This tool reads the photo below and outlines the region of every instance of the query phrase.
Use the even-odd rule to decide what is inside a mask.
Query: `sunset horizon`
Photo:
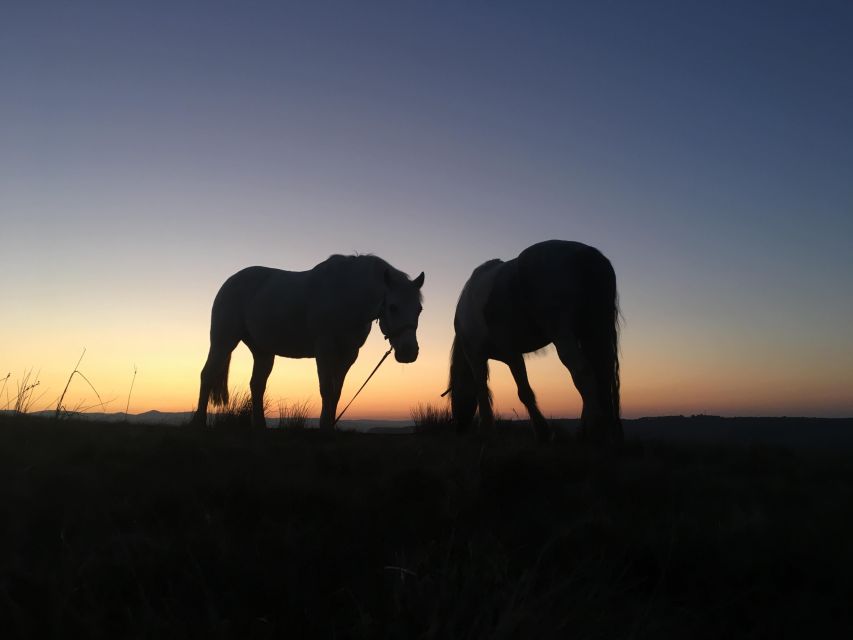
[[[132,415],[153,411],[183,413],[195,411],[199,372],[207,349],[208,312],[200,320],[198,334],[182,336],[198,349],[195,357],[187,349],[180,360],[161,353],[162,361],[139,356],[123,367],[109,357],[87,346],[76,352],[64,347],[69,363],[53,361],[50,366],[31,366],[7,374],[0,397],[4,410],[12,407],[22,379],[29,374],[28,384],[39,383],[29,396],[31,412],[56,410],[59,396],[68,386],[62,406],[65,411],[97,413],[128,413]],[[671,415],[717,415],[725,417],[793,416],[837,418],[853,416],[853,406],[845,379],[810,380],[811,388],[786,379],[785,371],[754,371],[766,377],[763,385],[743,387],[743,380],[724,380],[725,372],[702,371],[713,383],[708,390],[696,390],[697,381],[659,373],[653,385],[638,375],[622,349],[622,415],[627,419]],[[431,348],[432,327],[419,329],[423,355],[412,365],[386,361],[349,408],[345,418],[357,420],[406,420],[418,405],[446,406],[441,394],[446,388],[452,325],[452,306],[445,314],[451,329],[445,332],[442,350]],[[551,345],[526,357],[529,374],[544,414],[550,418],[578,418],[582,400]],[[315,360],[277,357],[267,390],[268,416],[276,417],[279,403],[308,405],[310,418],[318,416],[320,403]],[[339,408],[350,401],[389,346],[374,322],[369,337],[347,377]],[[498,361],[489,363],[496,413],[507,419],[526,419],[525,409],[517,398],[515,386],[506,366]],[[248,393],[253,357],[242,342],[233,353],[228,384],[232,394]],[[427,286],[424,317],[430,318],[429,290]],[[622,340],[630,321],[622,310]],[[82,376],[72,375],[77,359]],[[776,381],[771,389],[765,380],[773,375]],[[111,351],[125,347],[112,342]]]
[[[417,403],[444,404],[456,299],[475,267],[493,258],[509,260],[534,243],[554,238],[597,246],[615,268],[621,314],[620,350],[622,414],[626,417],[675,414],[853,416],[853,264],[850,251],[853,155],[850,12],[841,5],[763,9],[758,6],[625,6],[618,12],[587,5],[420,6],[262,3],[244,11],[230,5],[94,6],[34,4],[11,7],[0,29],[5,98],[0,105],[0,203],[5,241],[0,264],[5,275],[0,406],[7,409],[30,371],[32,410],[54,408],[83,349],[85,357],[62,402],[66,409],[102,410],[95,389],[109,411],[191,411],[197,402],[214,296],[227,277],[251,264],[304,272],[333,254],[375,254],[413,277],[425,271],[418,361],[408,365],[386,361],[347,413],[352,418],[406,418]],[[580,416],[580,397],[552,347],[525,360],[544,416]],[[315,361],[275,358],[267,399],[321,406]],[[345,380],[339,407],[349,400],[387,348],[375,325]],[[491,361],[495,410],[506,417],[526,416],[506,365]],[[248,390],[252,361],[243,343],[233,352],[229,388]]]

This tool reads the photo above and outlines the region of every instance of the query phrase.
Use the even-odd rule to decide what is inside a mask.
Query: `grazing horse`
[[[322,403],[320,425],[321,429],[332,429],[344,379],[369,334],[372,321],[378,319],[380,329],[393,348],[397,362],[410,363],[417,359],[419,349],[416,334],[422,299],[423,272],[413,280],[380,258],[372,255],[343,256],[335,254],[309,271],[295,272],[257,266],[243,269],[226,280],[216,296],[212,306],[209,355],[202,370],[198,408],[193,418],[195,424],[205,425],[208,401],[220,405],[228,403],[227,379],[231,353],[242,339],[255,358],[250,383],[253,426],[264,426],[263,397],[275,356],[316,359]]]
[[[552,439],[553,432],[540,411],[527,377],[524,355],[553,343],[582,398],[581,437],[608,444],[621,442],[623,435],[620,417],[620,392],[618,346],[618,307],[615,274],[610,261],[595,248],[576,242],[551,240],[530,246],[512,261],[491,260],[476,268],[462,290],[454,318],[455,337],[452,345],[449,388],[452,414],[459,430],[468,429],[478,408],[481,428],[488,431],[494,422],[490,391],[488,387],[488,359],[499,360],[508,365],[518,389],[519,400],[526,406],[538,441]]]

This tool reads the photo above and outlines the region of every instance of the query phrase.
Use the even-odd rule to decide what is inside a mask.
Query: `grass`
[[[33,404],[39,400],[41,396],[36,396],[36,390],[41,384],[39,377],[39,373],[33,374],[33,369],[25,370],[21,378],[17,380],[15,385],[16,391],[16,395],[10,399],[7,393],[5,409],[11,409],[14,413],[19,415],[28,413],[32,408]],[[12,374],[8,374],[3,381],[3,391],[7,391],[7,383]]]
[[[613,453],[566,442],[537,448],[527,430],[499,429],[489,441],[447,433],[436,437],[329,434],[307,429],[205,430],[0,416],[0,624],[5,636],[222,637],[316,636],[334,638],[677,638],[845,636],[853,627],[849,603],[853,597],[853,460],[839,455],[796,454],[784,449],[633,444]]]
[[[56,419],[63,417],[67,418],[97,406],[104,410],[106,405],[98,392],[88,377],[78,369],[86,353],[86,349],[84,348],[74,368],[69,376],[63,391],[57,401],[55,412]],[[98,405],[84,407],[81,402],[75,408],[70,409],[64,404],[64,400],[75,374],[85,381],[95,394],[99,401]]]
[[[134,363],[133,370],[133,375],[130,386],[127,399],[126,406],[124,414],[125,414],[125,419],[127,420],[129,413],[129,406],[134,384],[138,371],[137,367]]]
[[[85,347],[74,368],[68,377],[65,387],[55,403],[54,418],[59,419],[69,419],[97,407],[104,411],[110,401],[104,401],[93,384],[79,368],[86,351]],[[36,388],[40,386],[39,373],[33,374],[33,368],[24,371],[23,376],[16,381],[17,394],[10,399],[8,383],[11,377],[11,373],[1,380],[0,391],[0,397],[5,393],[6,400],[3,410],[10,410],[19,415],[27,414],[33,411],[35,406],[48,391],[44,389],[41,394],[36,395]],[[87,405],[84,400],[79,400],[72,408],[65,404],[65,398],[75,375],[83,379],[98,399],[98,403]],[[134,381],[136,374],[136,369],[134,365]]]
[[[453,421],[451,411],[449,406],[437,406],[431,403],[419,403],[410,410],[410,416],[415,425],[416,429],[420,431],[444,431],[453,429]]]
[[[209,413],[209,423],[212,427],[230,429],[244,430],[252,427],[252,401],[250,391],[237,389],[229,393],[229,401],[225,406],[217,407],[215,411]],[[311,410],[311,404],[307,401],[296,401],[290,404],[281,399],[278,404],[278,416],[277,427],[288,429],[304,429],[310,416]],[[271,406],[270,400],[265,395],[264,400],[264,415],[268,414]]]
[[[310,416],[312,407],[307,400],[290,403],[280,400],[278,404],[278,409],[279,417],[277,426],[280,428],[291,429],[304,429]]]
[[[213,427],[229,429],[247,429],[251,427],[252,419],[252,407],[251,394],[249,390],[236,389],[230,392],[227,404],[218,407],[208,414],[208,422]],[[265,414],[270,403],[265,397],[264,402],[264,412]]]
[[[11,372],[9,372],[6,377],[2,381],[2,386],[0,386],[0,398],[7,390],[7,386],[9,381],[11,377]],[[7,399],[6,408],[8,408],[9,402],[8,398],[8,394],[6,395]]]

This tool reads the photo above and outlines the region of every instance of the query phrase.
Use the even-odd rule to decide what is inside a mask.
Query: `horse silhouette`
[[[334,255],[308,271],[296,272],[258,266],[245,268],[226,280],[215,297],[211,313],[210,350],[202,371],[198,407],[192,423],[205,425],[208,402],[219,405],[228,403],[227,379],[231,353],[242,340],[253,354],[254,363],[250,383],[253,426],[264,426],[263,397],[275,356],[316,359],[322,405],[320,424],[321,429],[332,429],[344,379],[369,334],[372,322],[378,319],[381,331],[390,342],[398,362],[409,363],[417,360],[419,349],[416,334],[422,299],[423,272],[413,280],[380,258],[372,255],[341,256]]]
[[[460,431],[468,429],[478,409],[481,429],[488,431],[494,423],[491,393],[488,386],[488,359],[498,360],[508,365],[518,389],[518,398],[526,406],[538,441],[550,440],[554,434],[539,409],[527,376],[524,355],[553,343],[582,398],[581,435],[587,439],[607,443],[621,443],[623,436],[620,414],[620,391],[618,345],[618,305],[615,274],[610,261],[596,249],[578,242],[551,240],[528,247],[512,260],[490,260],[476,268],[464,286],[457,304],[454,321],[455,335],[451,352],[449,389],[452,415]]]

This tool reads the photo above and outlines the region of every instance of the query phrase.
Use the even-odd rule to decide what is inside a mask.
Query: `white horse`
[[[577,242],[552,240],[533,245],[510,261],[491,260],[476,268],[463,288],[458,302],[454,321],[455,335],[452,349],[449,388],[453,416],[459,430],[468,429],[478,408],[482,428],[488,431],[494,420],[488,383],[488,359],[496,359],[508,365],[518,388],[518,396],[527,409],[538,440],[552,438],[550,427],[540,411],[527,376],[524,355],[553,343],[582,397],[581,434],[588,439],[609,443],[621,442],[623,435],[620,417],[620,389],[618,347],[618,307],[615,274],[609,260],[596,249]]]
[[[316,359],[322,403],[320,425],[321,429],[332,429],[344,379],[369,334],[372,322],[378,318],[381,330],[393,348],[398,362],[409,363],[417,359],[419,349],[416,334],[422,299],[423,272],[413,280],[380,258],[372,255],[345,256],[333,255],[309,271],[295,272],[257,266],[243,269],[226,280],[216,296],[212,306],[209,355],[202,370],[198,407],[192,423],[205,425],[208,402],[221,405],[228,402],[227,379],[231,353],[241,340],[249,347],[255,361],[250,382],[253,426],[265,426],[263,399],[267,381],[276,356]]]

